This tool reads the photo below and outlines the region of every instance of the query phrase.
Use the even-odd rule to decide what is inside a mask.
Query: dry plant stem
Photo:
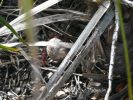
[[[47,11],[59,13],[61,12],[66,13],[70,13],[78,15],[88,15],[86,14],[85,13],[73,10],[65,9],[53,9],[49,8],[49,9],[44,10]]]
[[[119,21],[118,12],[117,7],[115,2],[115,27],[113,37],[111,49],[110,60],[109,70],[108,79],[108,87],[104,100],[109,100],[109,96],[111,92],[112,88],[113,73],[113,71],[115,58],[115,54],[116,44],[118,37],[119,23]]]
[[[46,100],[52,100],[55,94],[58,90],[63,84],[72,74],[74,70],[77,67],[75,66],[73,66],[73,67],[69,65],[73,64],[75,65],[77,62],[77,60],[75,61],[76,63],[73,63],[72,60],[75,56],[77,58],[78,56],[78,52],[83,48],[81,48],[90,34],[97,24],[101,18],[105,13],[109,7],[110,5],[110,1],[106,1],[102,4],[105,6],[100,6],[98,10],[88,24],[77,40],[65,58],[62,62],[53,76],[49,81],[48,86],[46,91],[45,89],[43,94],[42,92],[42,97],[38,99],[43,100],[41,99]],[[66,72],[63,71],[68,68],[72,70],[70,72],[70,70]],[[65,74],[65,77],[61,76],[64,74]]]
[[[30,12],[31,12],[31,16],[32,16],[48,8],[61,1],[63,0],[49,0],[41,4],[36,7],[33,8]],[[25,14],[23,14],[21,15],[9,23],[11,25],[17,24],[23,21],[24,21]],[[5,26],[1,28],[0,31],[0,36],[6,35],[8,33],[4,33],[5,29],[6,31],[7,29]]]
[[[46,70],[52,72],[56,72],[58,70],[46,67],[42,67],[39,69]],[[72,73],[74,74],[72,75],[83,77],[83,74]],[[93,75],[92,76],[93,78]],[[87,77],[88,77],[88,76],[87,75]]]
[[[73,14],[68,13],[70,14],[57,14],[45,17],[39,18],[32,20],[33,27],[35,27],[43,25],[52,23],[57,22],[65,21],[72,20],[86,21],[90,21],[87,18],[85,19],[86,16],[84,15],[85,16],[81,15],[83,16],[79,15]],[[26,29],[27,27],[26,28],[26,23],[24,22],[22,23],[20,23],[13,25],[13,27],[16,31],[20,31]],[[8,29],[7,29],[2,32],[8,34],[9,34],[12,32]],[[0,34],[1,37],[3,34]]]
[[[129,6],[132,7],[133,7],[133,1],[127,0],[122,0],[124,4]]]
[[[30,43],[27,45],[34,47],[38,47],[51,46],[59,45],[66,48],[71,48],[73,45],[73,43],[62,42],[62,41],[58,43],[58,44],[54,42],[44,41],[39,41],[35,43]],[[24,46],[23,43],[19,42],[13,42],[15,43],[11,43],[1,44],[8,47],[20,47]]]

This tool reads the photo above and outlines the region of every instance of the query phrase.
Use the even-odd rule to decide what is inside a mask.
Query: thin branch
[[[107,92],[105,96],[104,100],[109,100],[109,96],[111,92],[112,88],[113,73],[113,71],[115,58],[115,54],[116,44],[118,37],[119,23],[118,10],[116,9],[118,9],[116,5],[116,2],[115,4],[115,27],[113,37],[111,49],[110,60],[109,70],[108,79],[108,87]]]

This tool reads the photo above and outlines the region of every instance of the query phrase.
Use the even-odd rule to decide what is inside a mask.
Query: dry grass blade
[[[45,9],[46,9],[51,6],[61,1],[62,0],[49,0],[45,2],[32,9],[30,12],[31,12],[31,15],[29,16],[32,16],[44,10]],[[24,21],[25,14],[22,14],[22,15],[15,19],[11,22],[8,24],[12,25],[12,26],[21,22]],[[4,28],[3,26],[0,30],[0,36],[6,35],[7,34],[3,32],[8,29],[4,26]]]
[[[76,15],[69,13],[71,14],[58,14],[49,16],[36,19],[32,20],[33,27],[41,26],[41,25],[53,23],[58,22],[67,21],[72,20],[85,21],[89,21],[89,18],[85,18],[88,16],[85,16],[81,15],[83,16],[78,15],[74,14]],[[26,29],[26,23],[19,23],[14,25],[13,24],[13,28],[17,31],[20,31]],[[2,32],[8,34],[11,33],[11,31],[7,29],[8,30],[5,30]]]

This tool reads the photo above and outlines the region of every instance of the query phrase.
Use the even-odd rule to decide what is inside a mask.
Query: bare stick
[[[109,96],[111,92],[112,88],[112,84],[113,74],[114,63],[115,57],[115,52],[117,39],[118,37],[119,23],[119,21],[118,12],[117,7],[115,2],[115,27],[113,37],[111,49],[110,60],[109,70],[108,79],[108,87],[107,92],[105,96],[104,100],[109,100]]]

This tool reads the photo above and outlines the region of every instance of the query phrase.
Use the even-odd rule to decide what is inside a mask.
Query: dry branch
[[[114,65],[115,61],[114,63],[115,59],[115,56],[116,44],[118,37],[119,23],[118,10],[116,9],[118,9],[116,5],[116,2],[115,5],[115,27],[113,37],[111,49],[110,60],[109,70],[108,81],[109,79],[108,84],[109,84],[107,92],[104,99],[107,100],[109,100],[109,96],[111,92],[112,88],[113,73]]]

